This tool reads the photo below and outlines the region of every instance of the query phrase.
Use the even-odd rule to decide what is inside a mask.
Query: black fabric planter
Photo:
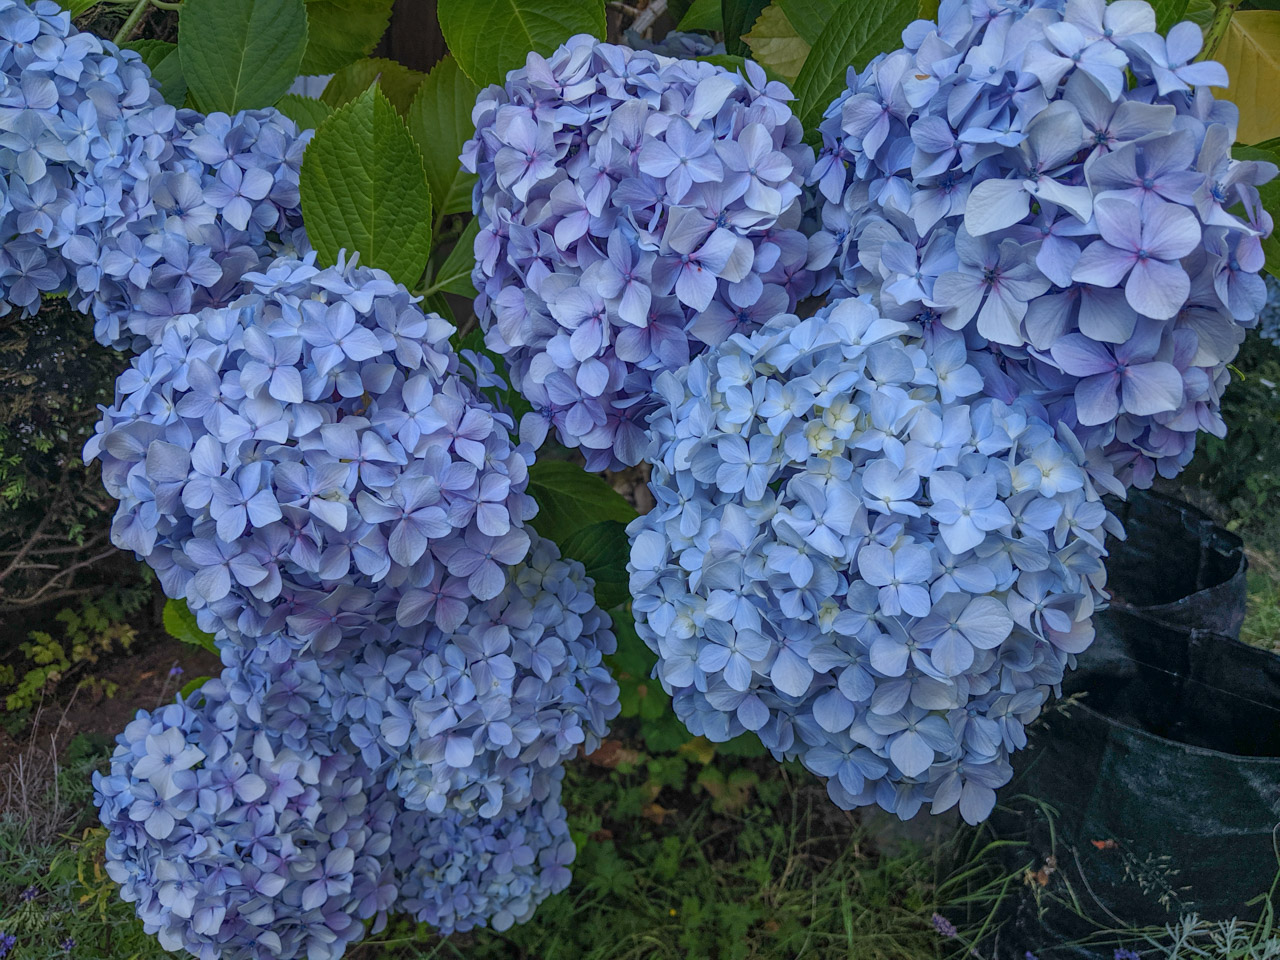
[[[1246,903],[1267,890],[1279,867],[1272,835],[1280,821],[1280,657],[1234,640],[1244,616],[1244,559],[1241,541],[1191,507],[1150,493],[1132,502],[1125,517],[1129,536],[1108,561],[1109,581],[1121,601],[1094,616],[1097,638],[1064,683],[1064,696],[1079,695],[1079,701],[1051,711],[1033,730],[1029,749],[1014,760],[1018,774],[1006,795],[1025,794],[1053,809],[1052,818],[1032,814],[1036,807],[1016,804],[992,820],[999,836],[1027,838],[1040,864],[1051,856],[1076,895],[1092,924],[1071,911],[1055,909],[1039,919],[1021,915],[1018,927],[1034,949],[1086,936],[1101,926],[1163,926],[1192,911],[1207,919],[1252,918],[1259,910]],[[1111,951],[1077,950],[1068,955],[1111,958]]]
[[[1128,501],[1111,501],[1107,506],[1125,524],[1127,540],[1111,539],[1108,544],[1108,587],[1114,596],[1113,608],[1135,612],[1158,622],[1189,630],[1201,630],[1237,638],[1245,613],[1247,564],[1242,539],[1214,523],[1208,515],[1186,503],[1149,491],[1132,491]]]

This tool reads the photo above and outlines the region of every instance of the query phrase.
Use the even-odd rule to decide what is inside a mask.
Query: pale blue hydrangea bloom
[[[639,634],[659,656],[656,672],[689,730],[719,742],[752,730],[778,758],[796,758],[827,781],[829,795],[843,808],[875,802],[907,819],[926,802],[937,812],[957,805],[969,823],[985,819],[1012,770],[1008,758],[1026,742],[1024,730],[1092,639],[1091,614],[1102,597],[1104,528],[1120,533],[1098,495],[1116,484],[1107,461],[1090,462],[1070,429],[1045,423],[1033,404],[981,397],[981,375],[965,362],[962,335],[938,328],[925,341],[916,326],[885,318],[866,300],[845,299],[804,320],[783,314],[752,334],[736,334],[677,373],[663,373],[655,382],[664,406],[651,419],[653,511],[631,523],[630,583]]]
[[[788,105],[792,93],[748,62],[744,77],[708,63],[666,57],[607,44],[584,35],[573,38],[546,59],[534,53],[506,82],[482,91],[473,115],[478,134],[463,148],[463,165],[480,174],[473,201],[481,226],[475,242],[477,308],[490,348],[506,358],[513,383],[535,408],[521,424],[521,435],[537,445],[552,426],[561,443],[582,449],[590,471],[638,463],[644,447],[644,419],[653,408],[652,383],[658,372],[679,368],[698,352],[795,304],[813,291],[808,239],[800,232],[803,182],[813,156]]]
[[[1239,111],[1208,91],[1228,82],[1221,64],[1193,61],[1202,46],[1198,26],[1183,22],[1161,37],[1151,5],[1140,0],[1108,5],[1101,0],[1025,0],[993,6],[983,0],[943,0],[937,22],[916,21],[902,33],[903,48],[877,56],[829,107],[821,124],[824,146],[810,176],[825,200],[818,243],[836,294],[868,293],[885,316],[962,331],[988,395],[1010,402],[1017,396],[1041,405],[1049,423],[1065,422],[1092,458],[1106,456],[1125,485],[1149,486],[1157,472],[1172,477],[1191,459],[1198,430],[1225,432],[1218,410],[1229,362],[1266,299],[1261,241],[1273,229],[1256,187],[1276,175],[1274,164],[1231,159]]]

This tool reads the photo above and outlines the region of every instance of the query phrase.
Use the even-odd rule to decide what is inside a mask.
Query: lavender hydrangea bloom
[[[396,807],[357,756],[343,749],[341,733],[321,714],[309,715],[306,734],[290,742],[251,719],[251,706],[236,702],[223,682],[212,679],[195,695],[150,714],[142,710],[119,737],[109,774],[94,774],[95,801],[108,831],[105,867],[126,901],[135,903],[144,927],[168,950],[186,950],[200,958],[337,958],[366,932],[364,921],[386,911],[384,868]],[[166,778],[158,777],[156,767],[177,754],[186,766]],[[268,698],[287,668],[278,666],[264,680]]]
[[[1179,23],[1166,38],[1155,33],[1156,15],[1142,0],[1109,6],[1097,0],[1004,3],[997,12],[978,0],[943,0],[937,22],[916,21],[903,34],[903,48],[875,58],[826,111],[821,127],[824,146],[810,176],[826,201],[816,247],[830,263],[820,276],[839,295],[867,293],[886,317],[961,330],[988,395],[1008,401],[1020,396],[1041,406],[1047,423],[1066,423],[1092,459],[1106,457],[1123,485],[1149,486],[1157,472],[1172,477],[1192,458],[1197,430],[1223,434],[1218,401],[1238,345],[1265,301],[1261,239],[1273,229],[1256,189],[1277,173],[1272,164],[1230,158],[1239,113],[1231,103],[1214,100],[1207,87],[1227,85],[1226,71],[1213,62],[1190,63],[1201,47],[1197,26]],[[1096,378],[1106,371],[1134,369],[1123,389],[1107,391]]]
[[[289,119],[273,109],[204,116],[165,104],[138,54],[72,28],[69,14],[55,3],[0,0],[5,43],[0,61],[6,92],[0,96],[0,144],[4,157],[0,220],[6,240],[0,252],[0,309],[35,313],[43,293],[62,292],[95,320],[95,336],[106,345],[141,348],[159,338],[169,317],[228,302],[241,276],[284,251],[306,251],[299,207],[298,174],[306,139]]]
[[[739,333],[656,383],[664,406],[652,417],[651,481],[658,507],[631,524],[630,584],[639,634],[658,655],[657,675],[689,730],[718,742],[752,730],[778,758],[796,758],[827,781],[829,795],[843,808],[875,802],[907,819],[927,801],[936,813],[956,805],[969,823],[985,818],[1012,772],[1009,755],[1025,744],[1024,731],[1093,636],[1090,617],[1102,594],[1104,529],[1120,532],[1098,496],[1116,482],[1106,461],[1090,462],[1068,426],[1050,427],[1032,403],[979,396],[982,380],[964,358],[963,337],[939,325],[923,340],[914,326],[883,317],[867,300],[844,299],[806,320],[779,315],[753,334]]]
[[[459,375],[459,360],[447,341],[453,327],[435,314],[427,315],[384,272],[351,264],[320,270],[307,260],[275,260],[266,272],[245,274],[245,293],[229,306],[174,317],[159,343],[146,351],[118,381],[116,400],[85,449],[87,459],[102,458],[104,485],[121,502],[112,529],[113,541],[153,565],[169,595],[186,599],[208,632],[230,627],[242,636],[328,649],[369,626],[389,603],[404,626],[420,623],[431,607],[420,595],[465,587],[466,594],[487,601],[503,592],[506,567],[525,558],[531,540],[523,524],[536,507],[524,492],[531,452],[510,442],[511,422]]]
[[[813,289],[807,238],[800,232],[801,188],[813,157],[787,104],[791,93],[748,62],[745,78],[713,65],[603,44],[586,35],[573,38],[547,59],[532,53],[525,67],[510,74],[505,86],[484,90],[473,113],[478,134],[463,148],[463,165],[479,175],[473,203],[481,225],[475,242],[477,307],[491,349],[507,358],[513,383],[535,408],[521,425],[521,436],[537,445],[553,425],[562,444],[582,448],[589,471],[638,463],[644,448],[644,419],[653,408],[652,379],[738,331],[754,329],[762,319],[754,306],[765,304],[769,315],[792,307]]]

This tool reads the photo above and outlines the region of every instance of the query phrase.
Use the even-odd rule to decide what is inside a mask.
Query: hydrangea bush
[[[816,162],[787,88],[751,61],[729,67],[712,41],[684,35],[640,51],[574,35],[547,57],[456,34],[461,0],[441,0],[441,20],[460,69],[482,89],[467,122],[446,79],[424,84],[407,123],[373,91],[339,108],[292,104],[321,129],[303,132],[279,110],[271,72],[206,71],[217,49],[177,57],[208,113],[168,106],[139,55],[79,31],[53,2],[0,0],[0,303],[27,316],[45,293],[67,294],[106,344],[137,351],[85,452],[120,505],[111,532],[212,635],[224,672],[130,723],[94,793],[108,832],[107,869],[164,947],[201,957],[334,959],[396,910],[447,932],[522,922],[568,881],[574,850],[560,793],[565,761],[596,748],[619,709],[619,688],[602,663],[616,639],[577,551],[608,522],[566,530],[553,514],[534,532],[534,451],[551,432],[593,471],[650,462],[655,509],[629,526],[631,610],[679,719],[714,742],[751,732],[778,758],[799,758],[843,808],[875,802],[903,817],[955,807],[972,823],[987,816],[1034,719],[1092,638],[1091,615],[1105,599],[1105,535],[1123,533],[1101,499],[1184,467],[1200,428],[1218,433],[1226,365],[1269,297],[1259,276],[1272,223],[1258,188],[1277,173],[1265,144],[1234,160],[1238,110],[1207,92],[1228,79],[1185,22],[1162,34],[1143,0],[943,1],[936,22],[916,20],[826,108],[806,101],[824,78],[801,68],[799,115],[823,115]],[[437,221],[456,212],[454,162],[412,125],[436,109],[474,185],[475,310],[487,344],[532,409],[517,425],[492,362],[453,346],[442,299],[456,262],[395,218],[398,206]],[[537,0],[571,24],[592,15],[596,0]],[[602,501],[584,473],[580,489],[556,492],[591,518]],[[300,65],[309,30],[276,22]],[[810,57],[832,56],[825,28]]]
[[[802,185],[814,158],[787,103],[791,93],[752,63],[739,75],[708,63],[673,59],[576,36],[547,59],[531,54],[527,68],[511,72],[505,85],[482,91],[473,114],[477,135],[464,147],[463,164],[478,175],[474,204],[480,227],[475,243],[476,311],[488,333],[485,343],[506,360],[513,384],[535,408],[521,423],[521,436],[538,445],[553,425],[561,444],[582,449],[589,471],[633,465],[641,459],[655,375],[681,366],[701,351],[794,306],[814,290],[807,237],[801,232]]]
[[[834,294],[870,293],[885,316],[963,331],[990,396],[1033,398],[1051,423],[1066,422],[1091,454],[1108,458],[1124,483],[1148,487],[1157,471],[1171,477],[1190,461],[1197,431],[1225,432],[1218,410],[1230,360],[1266,299],[1261,240],[1273,227],[1256,187],[1276,175],[1274,163],[1231,159],[1239,113],[1234,104],[1214,99],[1208,87],[1228,85],[1226,71],[1213,61],[1196,62],[1202,35],[1193,23],[1179,23],[1166,37],[1156,33],[1156,12],[1143,0],[1078,0],[1002,8],[944,0],[937,23],[917,21],[903,33],[903,49],[877,56],[827,109],[821,125],[824,147],[810,178],[823,195],[823,256],[830,258]]]

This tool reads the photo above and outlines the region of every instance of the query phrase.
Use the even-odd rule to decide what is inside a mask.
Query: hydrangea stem
[[[119,45],[127,41],[149,6],[151,0],[138,0],[134,7],[114,37],[113,42]]]
[[[1241,4],[1241,0],[1217,0],[1213,17],[1206,31],[1204,46],[1197,60],[1211,59],[1225,37],[1231,21],[1232,17]]]

